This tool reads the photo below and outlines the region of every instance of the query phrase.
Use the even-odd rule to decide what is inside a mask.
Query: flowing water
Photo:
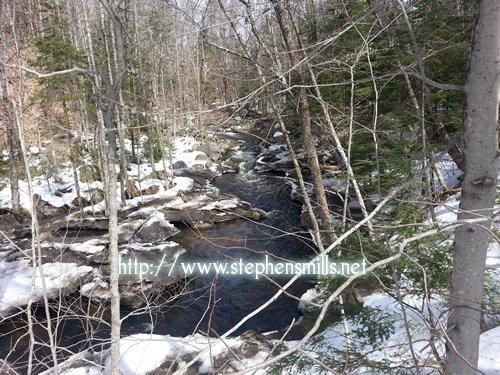
[[[226,156],[241,166],[238,173],[228,173],[214,179],[213,185],[220,190],[233,193],[253,206],[267,212],[266,217],[258,222],[243,219],[221,223],[212,229],[199,231],[183,226],[181,233],[171,239],[181,244],[188,251],[183,257],[183,262],[240,262],[257,262],[262,260],[266,254],[281,259],[306,259],[312,254],[311,245],[300,223],[301,204],[290,199],[290,191],[282,176],[255,172],[253,168],[258,151],[256,143],[247,137],[241,150],[234,151]],[[273,277],[274,283],[261,276],[257,281],[254,275],[216,276],[212,274],[190,278],[185,295],[165,304],[154,314],[133,315],[124,320],[121,334],[150,333],[184,336],[197,332],[208,332],[212,335],[221,335],[231,328],[245,316],[270,299],[290,277]],[[298,302],[290,297],[281,296],[264,310],[244,323],[234,334],[259,327],[262,332],[284,329],[295,319],[299,317]],[[59,340],[58,345],[75,351],[84,349],[102,339],[109,337],[109,328],[102,324],[93,326],[95,331],[88,333],[89,324],[77,320],[61,318],[58,324]],[[24,315],[20,315],[17,323],[13,320],[0,326],[0,358],[6,358],[12,343],[19,339],[28,343]],[[97,306],[74,295],[66,298],[74,300],[73,307],[83,316],[99,311]],[[287,292],[299,297],[312,285],[313,279],[301,278]],[[18,345],[18,349],[9,356],[9,362],[19,363],[27,360],[27,346]],[[37,359],[43,358],[46,365],[51,364],[48,348],[37,344]],[[40,306],[32,311],[43,325],[44,309]],[[41,342],[47,342],[43,330],[35,324],[35,331]],[[109,321],[109,310],[105,309],[102,318]],[[131,311],[124,306],[121,311],[126,314]],[[35,373],[47,368],[36,367]]]
[[[290,199],[290,192],[282,176],[256,173],[253,168],[257,150],[248,139],[243,150],[235,151],[228,156],[241,165],[238,173],[228,173],[216,178],[213,184],[221,190],[232,193],[256,207],[267,212],[267,217],[257,222],[242,219],[219,224],[214,229],[198,232],[186,228],[172,239],[182,245],[189,252],[182,261],[197,262],[240,262],[260,262],[267,253],[274,260],[298,259],[307,260],[312,251],[300,223],[301,204]],[[184,336],[197,331],[207,332],[209,323],[212,331],[223,334],[256,308],[266,302],[279,290],[279,286],[261,276],[256,280],[254,275],[238,275],[220,276],[199,276],[193,280],[191,287],[199,290],[182,298],[167,311],[156,322],[154,333]],[[294,318],[298,318],[297,301],[289,297],[282,296],[264,310],[241,326],[235,334],[259,327],[262,332],[283,329],[289,325]],[[306,278],[302,278],[287,291],[298,297],[312,286],[312,281]],[[139,328],[148,329],[140,317],[133,317],[123,332],[132,333]],[[290,277],[273,277],[275,282],[282,285],[288,281]]]

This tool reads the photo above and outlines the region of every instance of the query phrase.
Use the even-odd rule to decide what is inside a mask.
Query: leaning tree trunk
[[[475,374],[478,361],[478,353],[485,266],[489,237],[489,229],[495,201],[498,167],[497,121],[500,98],[500,15],[500,5],[498,0],[482,0],[479,4],[477,26],[472,46],[467,80],[465,88],[466,96],[464,123],[465,160],[464,167],[464,178],[458,219],[464,221],[481,219],[473,223],[465,223],[456,229],[450,304],[450,315],[448,319],[448,339],[446,349],[446,358],[445,373],[450,375],[459,374],[464,375]]]
[[[309,103],[305,86],[304,68],[300,63],[300,56],[298,52],[297,44],[291,31],[290,22],[282,0],[270,0],[274,8],[285,46],[286,46],[291,65],[294,68],[293,73],[293,84],[299,88],[295,91],[297,106],[297,110],[300,122],[303,141],[307,151],[308,159],[308,165],[311,171],[316,199],[322,224],[321,226],[324,232],[325,248],[329,246],[334,240],[334,235],[332,231],[332,220],[324,187],[323,180],[311,126]]]

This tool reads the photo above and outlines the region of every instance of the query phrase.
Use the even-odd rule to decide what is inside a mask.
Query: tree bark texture
[[[497,140],[498,110],[500,99],[500,4],[497,0],[483,0],[479,2],[477,23],[469,63],[469,70],[465,89],[466,97],[464,116],[464,139],[465,147],[464,178],[458,220],[476,219],[485,218],[480,223],[464,224],[457,228],[455,238],[448,331],[447,354],[445,369],[447,375],[460,375],[476,374],[480,329],[480,322],[483,293],[485,263],[489,238],[489,230],[495,200],[498,168],[498,145]]]

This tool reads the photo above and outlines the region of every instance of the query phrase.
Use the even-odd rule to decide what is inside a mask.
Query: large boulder
[[[174,170],[175,169],[181,169],[188,168],[187,164],[182,160],[177,160],[179,161],[174,162],[172,166]]]
[[[72,202],[72,206],[77,207],[87,207],[92,205],[92,203],[90,201],[83,197],[79,197],[81,198],[75,197]]]
[[[103,201],[105,196],[103,190],[99,189],[95,188],[97,189],[91,189],[86,191],[90,194],[90,198],[93,203],[98,203]]]
[[[216,161],[220,159],[222,152],[222,148],[218,145],[220,144],[210,142],[206,142],[199,145],[195,148],[195,150],[200,151],[207,155],[212,161]]]
[[[160,243],[181,232],[175,226],[165,219],[164,213],[160,212],[156,212],[151,215],[149,220],[140,227],[135,233],[134,237],[137,242],[144,243]]]

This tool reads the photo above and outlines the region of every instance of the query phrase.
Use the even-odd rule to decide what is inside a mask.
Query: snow
[[[436,163],[442,175],[444,180],[448,187],[453,187],[458,185],[461,183],[460,179],[463,173],[453,161],[451,156],[449,154],[445,154],[440,161]],[[435,177],[435,182],[436,188],[440,187],[439,181]]]
[[[236,354],[244,341],[238,338],[227,338],[222,342],[197,334],[183,338],[173,337],[169,335],[143,334],[137,334],[120,339],[120,370],[123,375],[144,375],[156,371],[166,360],[177,360],[181,368],[196,354],[205,351],[200,357],[197,363],[197,374],[211,373],[211,359],[227,354],[229,350]],[[109,351],[106,351],[105,371],[95,372],[99,367],[90,365],[77,368],[72,368],[59,373],[63,375],[88,373],[93,374],[109,374],[110,360]],[[231,366],[238,369],[243,369],[261,362],[266,359],[268,353],[262,351],[249,358],[231,359]],[[65,361],[68,367],[77,357]],[[54,373],[50,370],[42,374],[47,375]],[[205,350],[210,346],[210,350]]]
[[[33,301],[38,301],[43,297],[42,280],[39,267],[34,268],[29,266],[28,260],[19,260],[14,262],[0,262],[0,316],[10,311],[11,309],[27,305],[31,294],[33,295]],[[89,266],[79,266],[74,263],[64,263],[56,262],[42,265],[42,271],[44,276],[47,296],[54,296],[58,295],[60,289],[67,288],[73,289],[78,281],[87,274],[92,271],[93,268]],[[32,291],[32,279],[34,273],[34,287]]]
[[[175,177],[174,180],[175,187],[171,190],[178,191],[187,192],[191,191],[194,187],[194,180],[190,178],[186,177]]]
[[[269,147],[268,148],[269,151],[275,151],[281,149],[285,150],[287,149],[287,145],[285,144],[274,144]]]
[[[478,368],[486,374],[489,375],[500,375],[500,359],[499,355],[500,345],[500,326],[495,328],[481,334],[480,339],[479,350],[480,356],[479,354]]]
[[[184,202],[182,198],[178,197],[177,197],[173,200],[163,205],[162,208],[171,208],[179,210],[182,210],[198,206],[202,204],[209,199],[207,195],[201,195],[194,198],[195,199],[191,199],[187,202]]]
[[[125,338],[120,341],[120,355],[121,353],[120,368],[121,372],[125,375],[144,375],[158,368],[165,360],[170,353],[182,350],[182,346],[175,342],[170,342],[164,337],[153,335],[135,335]],[[108,360],[107,366],[109,369],[110,363]]]
[[[102,251],[105,247],[105,245],[101,244],[100,240],[96,239],[92,239],[83,243],[79,243],[71,244],[70,247],[73,251],[82,252],[84,252],[90,254],[94,254]]]
[[[111,298],[111,293],[109,287],[109,283],[103,280],[99,277],[96,277],[92,282],[82,285],[80,289],[80,293],[84,296],[95,299],[101,299],[108,302]]]
[[[161,227],[171,228],[175,228],[175,226],[168,221],[165,220],[165,214],[161,212],[156,211],[156,212],[152,214],[146,225],[151,225],[155,223],[159,223]]]
[[[55,182],[51,176],[48,180],[44,177],[38,176],[32,178],[33,194],[39,195],[40,199],[56,207],[73,206],[73,202],[77,195],[72,170],[69,164],[64,168],[60,168],[59,173],[60,182]],[[166,195],[176,195],[178,191],[191,191],[194,186],[194,181],[186,177],[174,177],[175,188],[165,191],[164,181],[157,179],[143,177],[151,175],[153,170],[149,164],[130,164],[129,177],[141,180],[136,182],[137,188],[143,190],[157,185],[160,189],[158,193]],[[200,151],[192,151],[195,146],[202,144],[191,137],[180,137],[175,139],[175,150],[172,155],[173,162],[184,161],[189,168],[198,165],[207,166],[207,160],[195,160],[201,155],[206,155]],[[28,211],[31,211],[30,197],[27,183],[21,179],[19,182],[21,207]],[[82,198],[89,200],[90,196],[89,191],[93,189],[102,189],[102,183],[98,181],[88,182],[79,182]],[[0,192],[0,207],[11,207],[11,195],[10,186],[5,186]],[[30,154],[31,158],[30,163],[34,166],[39,165],[39,148],[30,148]],[[84,208],[85,212],[99,211],[103,212],[105,208],[105,202],[100,203]],[[127,205],[135,206],[149,198],[139,197],[132,200],[127,200]],[[163,162],[155,163],[155,170],[163,171]],[[130,141],[126,140],[126,148],[130,153],[131,149]],[[118,203],[122,204],[119,188],[117,194]],[[68,193],[62,193],[61,190],[69,189]],[[167,169],[167,174],[172,175],[171,171]]]
[[[435,208],[434,210],[437,222],[441,224],[450,224],[456,221],[461,197],[461,193],[458,193],[448,198],[445,202],[444,202]],[[432,218],[429,215],[424,221],[425,224],[429,224],[432,222]]]
[[[268,358],[268,351],[259,351],[249,358],[241,356],[235,358],[233,353],[239,353],[244,341],[239,338],[227,338],[223,341],[197,334],[183,338],[175,337],[168,335],[144,334],[136,334],[120,339],[120,372],[124,375],[145,375],[149,373],[153,373],[166,361],[178,361],[178,369],[183,367],[196,355],[202,352],[194,367],[197,374],[207,374],[212,373],[211,367],[212,359],[218,363],[228,363],[228,368],[233,368],[239,370],[258,364]],[[104,351],[91,354],[88,350],[75,354],[59,365],[59,375],[78,375],[82,374],[105,375],[110,373],[111,358],[109,349]],[[54,375],[54,370],[50,369],[40,375]],[[87,363],[76,368],[75,364],[83,363],[83,357]],[[260,375],[264,372],[260,370],[253,373]],[[104,363],[104,369],[100,368],[99,363]],[[169,372],[163,369],[161,373]]]
[[[307,309],[309,305],[305,303],[306,302],[311,302],[312,301],[320,295],[320,291],[316,288],[311,288],[306,291],[301,297],[302,301],[299,302],[298,309],[300,311],[304,312],[305,309]],[[301,302],[303,301],[305,301],[305,302]]]
[[[224,200],[216,201],[202,207],[198,209],[201,210],[211,210],[218,209],[216,210],[232,209],[236,208],[238,205],[238,199],[226,199]]]
[[[489,245],[488,250],[486,265],[492,267],[496,268],[500,268],[500,245],[498,242],[494,242]]]
[[[98,367],[94,366],[87,366],[89,367],[75,368],[69,369],[66,371],[62,373],[65,375],[100,375],[103,373],[102,372]]]
[[[135,251],[162,251],[169,247],[173,247],[180,246],[179,244],[173,241],[167,241],[169,242],[162,243],[158,245],[154,245],[150,243],[133,243],[127,246],[131,249]]]
[[[393,367],[404,366],[413,366],[412,360],[410,356],[408,340],[400,305],[393,297],[385,293],[378,292],[365,297],[363,301],[365,307],[375,309],[386,315],[387,324],[393,319],[393,332],[377,347],[373,347],[367,340],[363,332],[367,332],[368,327],[353,320],[348,320],[351,341],[361,345],[358,349],[365,355],[367,361],[390,363]],[[415,307],[405,309],[407,314],[415,352],[421,363],[429,363],[428,359],[432,360],[433,355],[428,344],[429,340],[428,318],[430,309],[435,317],[445,317],[447,309],[444,298],[433,296],[429,307],[421,295],[406,294],[403,298],[405,305]],[[495,327],[481,334],[479,351],[480,355],[478,368],[487,375],[500,375],[500,359],[498,355],[500,348],[500,327]],[[343,323],[340,322],[331,326],[305,346],[305,350],[315,357],[321,354],[332,356],[332,351],[328,348],[334,348],[341,351],[346,349],[346,341]],[[435,208],[437,223],[441,226],[456,222],[461,197],[461,193],[457,193]],[[488,248],[486,264],[490,269],[489,274],[500,286],[500,244],[496,242],[491,242]],[[451,187],[459,184],[462,173],[451,160],[448,156],[438,164],[447,185]],[[299,368],[296,364],[286,373],[309,374],[319,374],[322,372],[316,367]],[[444,339],[434,341],[437,351],[443,356],[445,352]],[[359,367],[354,373],[375,374],[373,368]],[[308,301],[318,292],[314,289],[310,289],[302,298]],[[425,367],[420,369],[422,374],[436,373],[433,368]],[[495,322],[485,316],[487,326],[491,326]],[[431,219],[427,218],[424,223],[431,224]],[[498,223],[493,223],[494,229],[499,227]],[[287,346],[292,346],[296,342],[288,342]],[[342,361],[340,355],[337,360]]]
[[[243,345],[241,339],[227,339],[222,342],[199,335],[180,338],[150,334],[138,334],[122,338],[120,368],[123,374],[146,374],[156,370],[166,359],[177,360],[181,366],[188,361],[188,357],[205,350],[198,362],[198,373],[211,373],[211,355],[216,358],[230,349],[236,351]],[[394,329],[379,348],[370,345],[366,333],[367,327],[361,323],[350,320],[351,339],[361,344],[367,361],[388,361],[394,366],[412,364],[408,349],[408,338],[403,323],[401,306],[391,295],[378,292],[363,298],[364,306],[384,313],[386,317],[391,317]],[[43,297],[40,267],[32,268],[27,260],[18,260],[13,262],[0,261],[0,316],[7,314],[11,309],[28,305],[30,293],[34,302]],[[95,298],[109,298],[109,285],[91,266],[79,266],[73,263],[46,263],[42,267],[48,296],[57,296],[60,290],[75,290],[77,282],[94,271],[94,279],[80,287],[81,294]],[[129,175],[140,180],[135,182],[140,191],[157,185],[160,191],[153,196],[138,197],[127,201],[127,205],[138,206],[145,201],[162,197],[172,197],[171,201],[162,206],[168,208],[183,209],[204,204],[208,197],[201,195],[186,203],[178,195],[180,191],[187,192],[194,190],[194,180],[186,177],[175,177],[173,189],[165,189],[163,180],[143,177],[151,175],[153,170],[149,164],[130,165]],[[406,309],[417,356],[423,360],[431,356],[428,340],[429,333],[426,320],[430,308],[437,317],[447,310],[443,298],[433,298],[429,307],[421,295],[404,295],[404,302],[416,309]],[[60,182],[40,177],[33,178],[33,193],[39,195],[41,199],[56,207],[71,206],[76,194],[71,168],[60,169]],[[500,375],[500,360],[498,354],[500,347],[500,326],[481,333],[479,369],[488,375]],[[333,347],[339,350],[346,349],[343,324],[339,323],[331,326],[304,347],[313,357],[320,353],[333,355],[329,348]],[[189,167],[199,165],[206,166],[208,160],[196,160],[205,153],[193,149],[201,143],[191,137],[175,138],[172,156],[173,162],[182,161]],[[455,222],[461,197],[459,192],[434,209],[439,225]],[[437,164],[448,186],[458,186],[462,174],[448,154]],[[74,251],[92,254],[102,251],[105,247],[97,238],[82,243],[66,244],[52,244],[42,243],[42,247],[50,246],[63,248],[68,246]],[[493,241],[488,248],[486,265],[492,268],[491,275],[500,285],[500,245]],[[165,227],[174,227],[156,208],[140,208],[128,216],[149,216],[148,225],[156,222]],[[131,243],[128,248],[137,251],[162,251],[179,245],[173,241],[157,245]],[[67,368],[59,373],[67,375],[103,374],[102,368],[88,364],[77,368]],[[238,199],[225,199],[204,205],[199,210],[220,210],[233,209],[238,206]],[[268,354],[262,350],[250,359],[242,359],[242,363],[234,361],[235,368],[257,364],[266,359]],[[291,160],[284,144],[276,144],[268,148],[269,152],[278,151],[276,158],[282,162]],[[29,210],[30,202],[27,183],[19,180],[22,207]],[[102,189],[102,183],[95,181],[90,183],[80,183],[82,196],[88,199],[90,189]],[[0,206],[10,207],[10,187],[0,190]],[[315,368],[300,369],[294,366],[290,373],[314,374],[320,371]],[[301,297],[308,302],[319,295],[317,289],[312,289]],[[41,151],[37,148],[30,148],[30,155],[35,166],[40,162],[34,159]],[[84,211],[104,210],[104,201],[92,207],[86,207]],[[342,183],[338,179],[325,180],[325,184],[332,188]],[[440,354],[444,353],[444,343],[437,341],[436,345]],[[102,353],[107,359],[105,363],[108,368],[104,373],[109,373],[109,353]],[[155,163],[156,171],[163,171],[163,163]],[[371,369],[359,368],[356,373],[370,373]],[[276,138],[282,136],[282,132],[276,131],[272,137]],[[431,368],[425,368],[422,373],[431,373]],[[68,193],[54,192],[68,189]],[[116,196],[121,203],[119,190]],[[293,341],[285,345],[294,345]],[[436,178],[436,186],[440,185]],[[210,344],[210,351],[206,350]]]

